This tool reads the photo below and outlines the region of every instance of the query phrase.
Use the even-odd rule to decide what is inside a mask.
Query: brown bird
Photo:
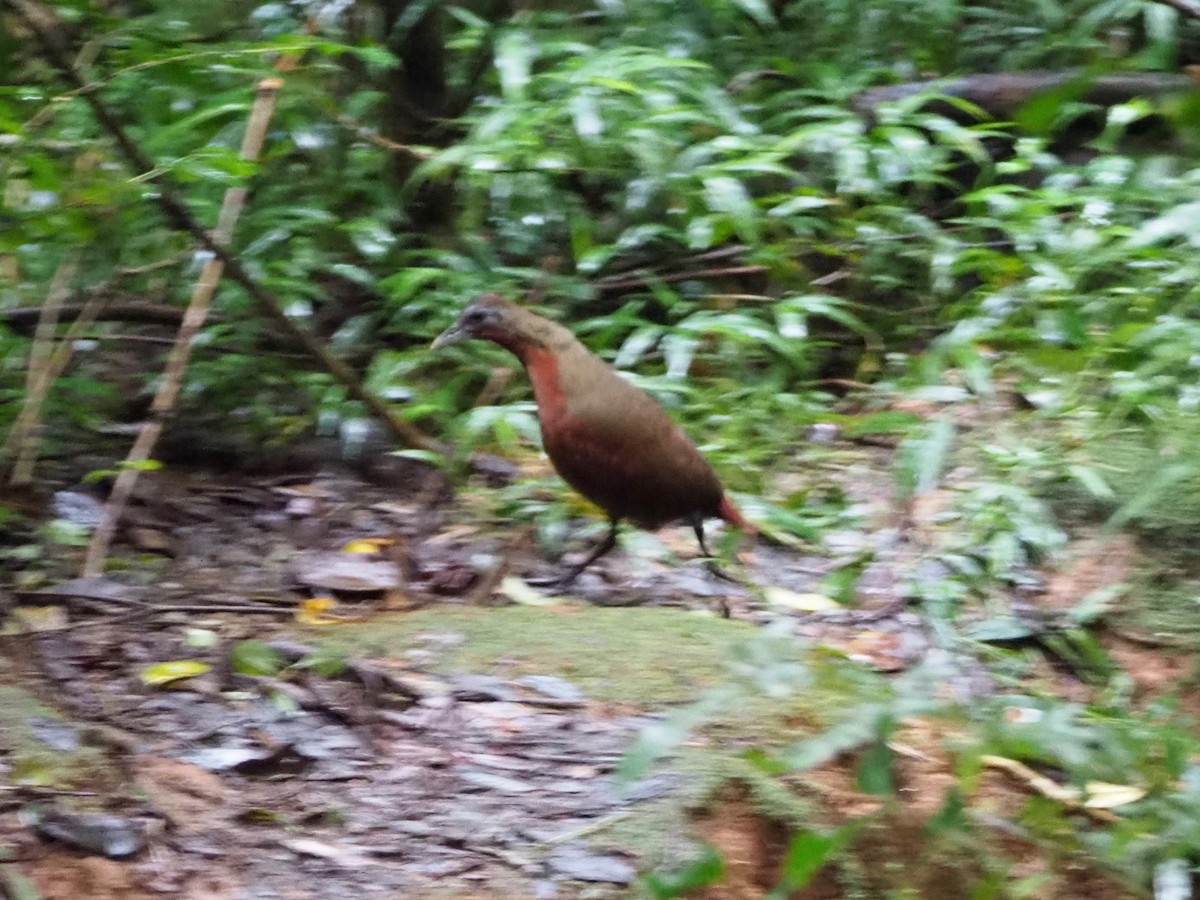
[[[496,294],[484,294],[469,304],[461,313],[456,323],[433,341],[433,350],[467,339],[488,339],[513,353],[521,361],[532,383],[545,449],[558,473],[575,489],[606,512],[611,526],[606,537],[587,559],[557,582],[563,586],[615,547],[619,523],[625,519],[650,530],[678,520],[691,524],[705,556],[710,556],[702,529],[705,518],[720,518],[751,534],[755,531],[725,494],[713,469],[692,442],[651,396],[629,383],[583,345],[567,328],[533,313]]]

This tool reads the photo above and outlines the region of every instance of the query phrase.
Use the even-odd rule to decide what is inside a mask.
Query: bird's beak
[[[436,350],[469,339],[470,335],[463,330],[460,326],[456,324],[443,332],[435,338],[431,345],[431,349]]]

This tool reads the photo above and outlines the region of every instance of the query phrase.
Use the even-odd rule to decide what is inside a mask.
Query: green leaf
[[[769,4],[764,0],[733,0],[734,5],[756,21],[758,25],[769,27],[776,25],[775,17]]]
[[[408,448],[389,452],[389,455],[419,461],[437,468],[446,468],[450,462],[446,456],[435,451],[415,448]]]
[[[841,420],[846,437],[855,437],[910,432],[914,426],[919,425],[923,419],[913,413],[895,410],[891,410],[848,418]]]
[[[1194,245],[1200,245],[1200,202],[1192,202],[1178,205],[1165,214],[1147,222],[1130,238],[1131,247],[1143,247],[1177,238],[1185,238]]]
[[[691,891],[720,882],[725,873],[724,862],[719,852],[714,847],[705,844],[699,858],[680,869],[670,873],[652,873],[644,877],[643,885],[655,900],[670,900],[684,895]]]
[[[537,48],[524,32],[509,32],[497,42],[494,63],[499,74],[502,92],[505,98],[511,101],[522,99],[530,80],[532,63],[537,54]]]
[[[1135,520],[1158,505],[1176,485],[1196,474],[1196,465],[1189,463],[1175,463],[1161,468],[1138,493],[1113,513],[1104,526],[1104,532],[1111,533],[1129,522]]]
[[[999,616],[975,624],[966,630],[965,635],[970,639],[986,643],[1015,641],[1027,639],[1034,636],[1040,632],[1014,616]]]
[[[876,715],[871,715],[869,710],[864,710],[861,714],[831,727],[818,734],[797,743],[781,756],[794,770],[803,771],[810,770],[848,751],[861,746],[876,738],[878,732]]]
[[[296,668],[311,671],[320,676],[328,678],[336,677],[347,671],[348,665],[344,656],[336,651],[326,648],[320,648],[310,655],[303,658],[294,664]]]
[[[830,834],[809,830],[802,830],[793,836],[786,851],[781,870],[781,885],[771,892],[771,897],[786,897],[807,886],[823,867],[831,860],[847,841],[850,831],[843,827]]]
[[[271,676],[279,674],[287,666],[287,662],[280,653],[264,641],[256,639],[247,639],[234,644],[230,650],[230,662],[234,673],[251,676]]]
[[[886,795],[894,792],[893,766],[893,753],[884,740],[880,739],[869,746],[860,754],[855,773],[857,787],[865,793],[875,795]]]
[[[614,778],[618,788],[626,787],[644,776],[656,761],[671,752],[685,741],[693,729],[730,701],[724,692],[715,691],[704,696],[696,702],[674,711],[662,721],[654,722],[644,728],[626,752],[617,766]]]
[[[53,519],[44,526],[44,533],[47,540],[51,543],[66,547],[82,547],[87,546],[90,540],[90,529],[81,524],[63,519]]]
[[[726,176],[707,177],[703,182],[707,204],[710,210],[728,215],[733,222],[740,237],[744,240],[752,243],[758,241],[758,212],[745,187],[738,179]]]
[[[959,832],[969,827],[962,790],[958,785],[952,785],[946,792],[945,800],[939,810],[927,819],[923,827],[925,835],[932,838],[945,833]]]
[[[920,496],[936,488],[948,461],[956,432],[954,423],[944,418],[930,423],[903,442],[898,455],[897,479],[904,497]]]
[[[1115,493],[1103,476],[1095,467],[1071,464],[1066,467],[1067,474],[1078,483],[1093,497],[1100,500],[1111,500],[1115,498]]]

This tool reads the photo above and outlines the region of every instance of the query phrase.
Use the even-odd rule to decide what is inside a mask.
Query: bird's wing
[[[614,516],[655,524],[696,514],[713,515],[722,495],[714,472],[689,439],[652,399],[635,389],[636,394],[620,399],[626,401],[581,407],[577,416],[573,411],[544,432],[544,444],[556,468],[568,483]]]

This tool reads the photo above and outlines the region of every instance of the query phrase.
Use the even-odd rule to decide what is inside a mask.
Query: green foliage
[[[230,663],[234,672],[244,675],[259,676],[276,676],[286,668],[286,663],[281,654],[267,643],[256,639],[247,639],[236,643],[230,649]]]
[[[691,891],[719,882],[724,875],[724,864],[721,856],[714,848],[706,846],[696,860],[679,870],[668,873],[650,873],[643,878],[643,885],[654,900],[669,900],[687,895]]]
[[[806,830],[798,831],[792,838],[785,853],[780,882],[767,896],[772,900],[784,900],[810,883],[815,875],[829,862],[849,839],[853,832],[853,828],[843,827],[829,834]]]
[[[972,655],[1003,684],[1018,684],[1034,640],[1108,698],[1083,707],[1026,694],[964,708],[914,678],[886,685],[848,665],[840,685],[856,698],[843,717],[793,743],[750,754],[763,773],[797,773],[849,755],[859,789],[895,800],[893,733],[915,716],[946,716],[964,727],[960,775],[927,833],[947,841],[977,827],[963,810],[983,754],[1002,754],[1059,770],[1069,782],[1137,780],[1150,790],[1129,815],[1110,827],[1085,826],[1048,801],[1030,801],[1021,825],[1145,877],[1158,861],[1197,854],[1195,743],[1174,710],[1129,708],[1128,687],[1089,628],[1112,597],[1085,599],[1059,623],[1030,623],[1017,602],[1080,518],[1190,543],[1200,518],[1196,430],[1200,220],[1200,106],[1193,97],[1137,98],[1102,108],[1085,103],[1088,79],[1107,72],[1174,71],[1197,53],[1200,23],[1151,0],[1010,0],[1004,3],[813,0],[684,0],[529,10],[490,20],[473,8],[444,6],[447,107],[404,134],[406,62],[395,55],[414,16],[383,33],[381,9],[369,3],[309,36],[299,8],[277,3],[152,3],[121,11],[74,0],[53,6],[79,67],[202,223],[211,227],[226,189],[252,187],[232,245],[244,267],[408,419],[455,445],[452,473],[478,448],[524,457],[540,440],[526,381],[515,377],[495,396],[493,371],[514,361],[490,345],[427,350],[467,297],[487,289],[526,294],[661,401],[698,439],[744,507],[774,538],[820,545],[824,533],[859,521],[855,500],[808,477],[796,487],[792,454],[813,424],[836,423],[850,439],[900,438],[893,469],[897,498],[911,507],[942,498],[931,555],[945,573],[911,585],[939,653]],[[28,41],[5,34],[0,48],[14,75],[0,91],[0,310],[41,304],[63,260],[78,259],[69,298],[184,305],[204,259],[158,211],[146,173],[132,173],[78,92],[68,94]],[[188,370],[184,407],[281,443],[304,428],[334,429],[365,414],[342,387],[282,343],[278,327],[242,290],[223,283]],[[125,348],[126,326],[104,323],[49,398],[51,449],[65,423],[90,430],[131,412],[123,403],[155,381],[160,359]],[[1031,99],[1002,124],[962,100],[913,98],[860,113],[850,103],[861,89],[920,77],[1073,67],[1079,81]],[[561,545],[577,506],[558,481],[528,480],[485,495],[490,515],[535,524],[542,547]],[[738,692],[718,690],[651,727],[626,761],[626,777],[647,771]],[[757,643],[737,663],[737,690],[778,697],[827,677]],[[800,889],[824,864],[842,862],[854,835],[816,828],[794,834],[776,895]],[[237,153],[259,80],[276,76],[279,55],[293,53],[261,160],[249,164]],[[0,324],[0,431],[7,432],[24,397],[29,337]],[[690,869],[646,881],[653,896],[673,896],[721,877],[719,864],[704,855]],[[230,654],[235,671],[276,676],[287,665],[262,642],[242,642]],[[1025,406],[1039,436],[991,428],[982,441],[972,416],[1005,415]],[[849,599],[866,555],[848,562],[822,588]],[[12,567],[47,556],[40,543],[3,550]],[[82,535],[53,524],[41,539],[73,548]],[[333,673],[339,658],[299,664]]]

